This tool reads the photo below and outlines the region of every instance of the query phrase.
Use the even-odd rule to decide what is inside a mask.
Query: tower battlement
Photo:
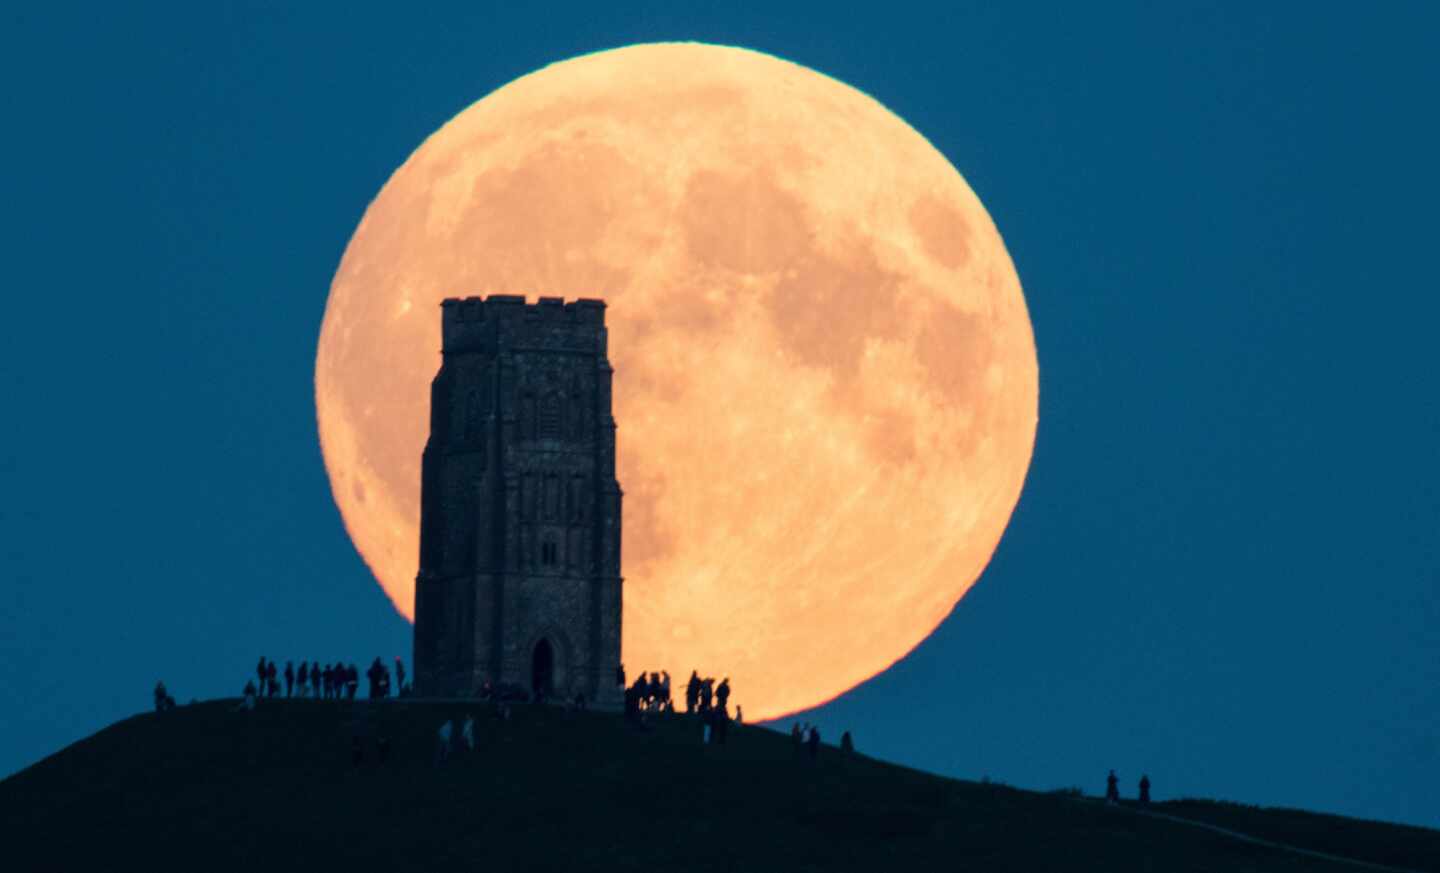
[[[598,331],[602,344],[605,336],[605,304],[602,299],[582,298],[568,302],[559,297],[541,297],[532,304],[522,295],[497,294],[484,297],[450,298],[442,301],[442,334],[443,352],[460,353],[493,351],[497,345],[535,345],[552,348],[592,348]]]

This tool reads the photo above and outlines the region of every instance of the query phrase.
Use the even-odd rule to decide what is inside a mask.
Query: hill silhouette
[[[1082,871],[1352,871],[1364,868],[1299,855],[1062,793],[1042,793],[948,779],[824,747],[817,761],[794,757],[789,737],[757,726],[736,727],[725,746],[704,746],[699,722],[675,715],[639,732],[616,715],[520,705],[510,721],[497,720],[484,705],[411,701],[340,703],[266,700],[253,712],[233,712],[234,701],[213,701],[123,720],[0,782],[0,820],[7,870],[508,870],[887,871],[891,870]],[[1440,831],[1302,813],[1186,800],[1154,808],[1280,842],[1411,869],[1440,870]],[[442,719],[476,713],[477,752],[435,767],[434,731]],[[383,735],[392,744],[388,762],[376,763],[376,740]],[[365,761],[352,764],[352,742],[359,736]]]

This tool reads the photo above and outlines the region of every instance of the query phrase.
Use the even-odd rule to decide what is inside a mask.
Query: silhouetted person
[[[448,760],[452,746],[453,728],[453,720],[446,720],[437,731],[437,740],[435,762],[437,767]]]
[[[737,704],[737,709],[735,719],[736,724],[743,724],[743,708]]]
[[[842,753],[849,755],[854,753],[854,746],[851,733],[847,730],[842,735],[840,746]]]
[[[404,690],[406,673],[402,659],[396,655],[395,662],[396,688],[397,696]]]
[[[299,694],[302,698],[308,696],[309,676],[309,668],[307,662],[302,661],[298,673],[298,688]]]
[[[650,698],[650,688],[647,674],[642,671],[637,678],[634,686],[636,691],[637,701],[642,707]]]
[[[624,708],[625,718],[627,722],[634,723],[638,722],[639,710],[639,699],[637,687],[626,687],[624,691]]]
[[[694,712],[697,707],[700,693],[700,680],[698,676],[698,672],[692,670],[692,674],[687,683],[685,696],[686,708],[686,714]]]
[[[174,708],[175,704],[174,699],[168,693],[163,681],[157,681],[154,691],[154,696],[155,708],[157,712],[163,712]]]
[[[792,749],[793,757],[799,759],[801,755],[801,750],[804,743],[804,739],[801,729],[800,724],[797,722],[792,724],[792,728],[790,733],[792,744]]]
[[[1147,775],[1142,775],[1139,785],[1139,803],[1142,805],[1149,805],[1150,801],[1150,781]]]
[[[257,664],[256,671],[256,675],[257,681],[256,686],[257,694],[263,694],[266,686],[266,681],[268,673],[267,668],[267,661],[262,655]]]
[[[358,690],[358,679],[359,675],[357,666],[352,664],[344,668],[345,674],[346,689],[347,699],[354,700]]]
[[[634,717],[637,725],[644,726],[643,710],[648,694],[648,685],[646,674],[641,672],[631,685],[629,690],[633,700]]]
[[[714,678],[707,677],[700,682],[700,711],[703,713],[708,712],[712,709],[713,686]]]
[[[244,688],[241,702],[235,708],[236,711],[251,711],[255,709],[257,696],[257,690],[253,681],[248,681]]]
[[[369,682],[369,695],[371,699],[376,699],[380,693],[380,674],[386,670],[381,663],[380,659],[376,657],[366,674]]]
[[[334,670],[333,666],[327,664],[323,671],[323,681],[324,699],[331,699],[335,683],[334,678]]]
[[[318,699],[321,697],[321,691],[322,671],[318,662],[311,662],[310,678],[312,690],[312,696]]]
[[[818,727],[812,726],[810,729],[807,741],[807,745],[810,758],[815,761],[818,757],[818,753],[821,741]]]
[[[715,692],[718,708],[723,712],[727,712],[727,707],[730,694],[730,688],[727,676],[722,681]]]
[[[660,699],[663,710],[673,712],[673,703],[671,693],[671,678],[668,671],[661,671],[661,686]]]
[[[292,696],[295,674],[294,666],[292,661],[288,661],[284,671],[285,695],[288,698]]]
[[[1115,803],[1119,801],[1118,784],[1118,779],[1113,769],[1109,771],[1107,779],[1107,785],[1105,799],[1107,803]]]
[[[278,695],[279,683],[277,677],[278,673],[275,662],[271,661],[266,664],[266,688],[268,697],[273,697]]]
[[[626,674],[623,662],[617,665],[615,676],[616,676],[616,684],[620,687],[626,687]]]

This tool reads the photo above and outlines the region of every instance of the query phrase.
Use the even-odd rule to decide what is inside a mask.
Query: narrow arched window
[[[539,425],[539,437],[546,439],[555,439],[560,437],[561,415],[561,403],[560,396],[556,393],[550,393],[543,398],[541,403]]]
[[[545,487],[544,498],[544,517],[548,520],[557,520],[560,510],[560,484],[557,476],[551,475],[544,478]]]
[[[536,408],[535,399],[532,394],[526,393],[521,398],[520,418],[519,427],[522,438],[535,438],[535,424]]]

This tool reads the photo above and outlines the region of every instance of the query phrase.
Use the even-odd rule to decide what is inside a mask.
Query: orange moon
[[[427,139],[386,182],[355,230],[332,283],[319,340],[315,381],[319,434],[332,489],[350,536],[399,612],[410,619],[417,566],[421,450],[427,437],[429,384],[439,365],[441,299],[498,293],[606,299],[623,504],[623,657],[628,669],[731,677],[735,701],[750,719],[773,718],[820,704],[887,668],[917,645],[946,617],[987,566],[1018,499],[1032,454],[1037,419],[1038,371],[1032,330],[1017,273],[989,214],[956,169],[916,131],[873,99],[837,80],[770,55],[731,47],[680,43],[639,45],[576,57],[517,79],[468,107]]]

